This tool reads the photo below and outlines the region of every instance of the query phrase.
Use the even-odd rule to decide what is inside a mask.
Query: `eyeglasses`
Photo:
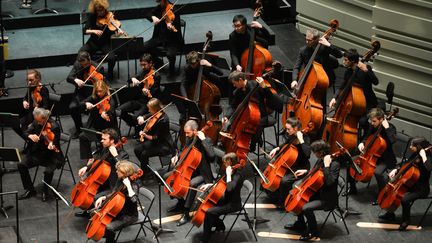
[[[239,29],[239,28],[243,27],[243,25],[239,24],[238,25],[234,24],[231,26],[235,29]]]

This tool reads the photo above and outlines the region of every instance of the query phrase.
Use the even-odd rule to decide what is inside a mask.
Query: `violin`
[[[420,171],[418,167],[417,168],[417,163],[422,163],[421,158],[418,153],[413,159],[403,165],[399,170],[399,171],[390,181],[380,192],[378,196],[378,203],[382,209],[388,210],[393,212],[399,207],[404,196],[407,191],[419,180],[420,176]],[[432,149],[432,146],[425,148],[426,152]]]
[[[83,78],[84,78],[84,84],[89,80],[91,80],[93,84],[97,82],[98,81],[103,81],[104,79],[103,75],[97,71],[97,68],[90,64],[89,68],[86,70],[85,70]]]
[[[285,200],[285,210],[288,212],[293,212],[298,215],[302,212],[302,209],[305,204],[309,202],[311,197],[317,192],[321,189],[325,182],[324,173],[322,168],[324,165],[323,159],[320,163],[315,164],[312,170],[308,173],[299,186],[295,186]],[[342,147],[336,152],[330,155],[332,159],[336,158],[346,153],[348,151]]]
[[[371,135],[367,138],[363,152],[353,162],[358,165],[362,172],[361,174],[358,174],[354,168],[350,167],[349,173],[353,179],[357,181],[368,182],[372,177],[374,173],[376,166],[376,161],[381,157],[382,153],[386,150],[387,146],[391,146],[392,145],[387,145],[385,140],[380,134],[383,128],[381,123],[375,133]],[[399,109],[396,108],[385,118],[389,121],[398,113]]]
[[[142,131],[141,135],[140,136],[140,141],[143,142],[144,142],[145,138],[144,133],[148,133],[152,128],[159,120],[162,116],[163,118],[164,113],[163,111],[169,106],[173,103],[171,102],[160,110],[155,113],[148,118],[144,121],[146,124]]]
[[[297,117],[301,122],[304,127],[310,122],[313,122],[314,126],[312,133],[317,131],[321,127],[323,120],[323,108],[321,101],[329,85],[329,79],[321,64],[315,61],[315,58],[322,44],[318,43],[311,57],[303,70],[301,77],[298,83],[298,88],[294,91],[295,97],[291,98],[287,105],[285,107],[282,116],[282,122],[286,121],[287,117]],[[328,38],[336,31],[339,26],[339,22],[335,19],[330,22],[330,28],[324,33],[323,37]]]
[[[173,173],[166,179],[166,183],[173,189],[171,193],[167,188],[164,189],[167,194],[172,197],[179,198],[185,198],[187,193],[190,186],[190,182],[193,174],[200,164],[202,157],[202,153],[194,146],[199,138],[195,135],[192,142],[181,154],[178,163],[177,161],[178,166],[173,169]],[[200,130],[204,132],[211,126],[207,125]]]
[[[145,75],[145,78],[139,82],[144,83],[143,88],[148,90],[147,95],[148,98],[152,98],[152,94],[150,92],[150,88],[154,85],[155,81],[154,80],[154,76],[156,72],[152,69]]]
[[[42,97],[40,91],[41,93],[42,86],[39,85],[35,87],[32,92],[33,106],[34,107],[39,107],[39,105],[40,105],[42,101]]]
[[[173,11],[172,10],[174,6],[175,5],[171,3],[166,0],[162,0],[162,1],[164,8],[162,12],[162,17],[161,21],[164,19],[168,29],[173,32],[177,32],[178,31],[173,24],[173,23],[175,19],[175,15]]]
[[[294,173],[291,169],[297,159],[298,155],[298,151],[296,147],[293,143],[297,140],[297,137],[294,135],[292,139],[280,149],[279,153],[275,156],[272,159],[269,163],[263,174],[268,179],[267,183],[261,179],[261,184],[264,189],[274,192],[280,187],[280,183],[282,179],[285,175],[288,169],[293,173]],[[310,122],[309,126],[300,131],[304,134],[307,134],[313,128],[313,124]]]
[[[227,184],[225,180],[225,176],[223,176],[212,186],[207,189],[204,193],[197,198],[201,203],[198,208],[195,212],[190,222],[197,227],[199,227],[203,224],[207,210],[217,205],[218,201],[222,198],[227,188]],[[240,163],[232,167],[233,171],[243,167]]]
[[[327,118],[325,128],[323,134],[323,140],[327,141],[330,145],[332,152],[337,150],[336,141],[340,141],[349,150],[355,149],[357,143],[358,131],[357,127],[359,120],[366,112],[366,99],[362,88],[355,84],[356,79],[359,69],[357,65],[348,82],[345,86],[340,94],[337,98],[336,104],[334,109],[335,113],[332,118]],[[370,50],[364,54],[361,62],[367,62],[380,48],[380,42],[374,41]]]
[[[38,136],[39,138],[42,137],[44,138],[44,144],[48,146],[49,144],[54,142],[55,136],[54,132],[50,129],[52,129],[52,125],[50,121],[49,123],[49,118],[51,115],[52,111],[54,107],[54,105],[53,103],[49,112],[48,116],[44,122],[44,123]],[[54,144],[52,144],[54,147],[53,151],[57,153],[61,152],[60,151]]]
[[[106,98],[105,98],[100,101],[102,102],[98,102],[96,105],[97,110],[98,108],[99,114],[100,114],[104,113],[105,111],[105,113],[110,110],[110,97]],[[107,119],[108,123],[110,120],[109,116]]]
[[[104,27],[107,28],[111,31],[113,32],[116,31],[120,32],[125,33],[120,27],[121,27],[121,22],[118,20],[114,18],[114,16],[113,12],[109,12],[103,17],[98,17],[97,19],[97,23],[102,26],[106,26]]]

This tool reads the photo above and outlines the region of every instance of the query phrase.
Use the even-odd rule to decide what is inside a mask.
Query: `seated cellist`
[[[432,169],[432,155],[431,150],[425,151],[425,149],[432,145],[423,137],[416,137],[411,140],[410,149],[412,153],[408,160],[408,162],[418,156],[420,157],[420,161],[414,162],[416,167],[419,169],[420,175],[418,180],[404,195],[401,201],[402,209],[402,221],[398,229],[402,231],[407,228],[410,223],[410,211],[411,207],[415,200],[427,197],[430,191],[430,187],[429,182],[430,176]],[[395,213],[391,211],[388,211],[384,214],[379,216],[380,219],[394,221],[395,219]],[[399,170],[402,164],[394,169],[389,173],[389,178],[391,179],[395,177]]]

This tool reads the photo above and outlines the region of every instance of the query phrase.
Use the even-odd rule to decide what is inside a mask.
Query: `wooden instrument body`
[[[92,205],[94,198],[97,193],[99,187],[108,179],[111,172],[111,167],[109,163],[103,160],[96,160],[90,169],[91,173],[88,177],[83,180],[80,180],[77,185],[73,189],[71,195],[72,204],[76,207],[78,207],[84,210],[88,209]]]
[[[302,208],[305,204],[309,202],[310,198],[324,185],[325,180],[323,170],[319,168],[309,177],[304,180],[299,186],[295,186],[290,192],[285,201],[285,210],[288,212],[294,212],[297,216],[302,212]]]
[[[92,65],[91,64],[88,71],[84,73],[84,80],[88,80],[90,79],[94,84],[97,81],[103,81],[104,79],[103,75],[101,73],[97,72],[96,68]],[[91,74],[91,78],[90,76]]]
[[[210,118],[214,116],[209,108],[213,105],[219,105],[221,96],[220,90],[219,89],[216,85],[209,81],[205,79],[203,79],[201,83],[199,98],[197,101],[200,111],[205,115],[205,119],[207,120],[212,119]],[[194,100],[196,93],[195,95],[196,90],[195,85],[191,85],[191,86],[187,91],[187,95],[189,99]]]
[[[227,187],[227,183],[222,179],[224,178],[220,179],[201,203],[197,210],[192,218],[191,222],[197,227],[199,227],[203,224],[207,210],[215,206],[225,193]]]
[[[254,47],[252,54],[251,53],[252,61],[252,62],[250,70],[248,67],[249,53],[249,48],[245,50],[242,54],[241,59],[241,66],[243,70],[245,70],[250,73],[254,75],[248,78],[252,79],[256,79],[254,78],[259,77],[264,73],[264,71],[271,69],[272,63],[272,57],[269,51],[260,45],[256,43],[255,43],[253,49]]]
[[[164,191],[170,196],[177,198],[185,198],[190,186],[190,182],[192,175],[199,165],[201,161],[202,157],[202,153],[196,148],[193,146],[188,154],[186,149],[183,151],[179,159],[183,161],[179,167],[180,168],[175,169],[171,175],[166,179],[166,183],[172,187],[173,191],[171,194],[165,187]]]
[[[124,194],[120,191],[113,194],[104,204],[101,209],[97,211],[92,217],[86,227],[86,232],[87,238],[96,241],[98,241],[104,236],[106,228],[122,209],[125,203],[126,198]]]
[[[339,142],[344,145],[345,148],[350,151],[356,148],[357,143],[358,131],[357,127],[360,118],[365,114],[366,110],[366,100],[362,88],[356,85],[353,85],[350,92],[345,99],[337,109],[333,117],[327,120],[326,126],[323,135],[323,139],[329,143],[331,148],[332,153],[338,150],[339,148],[335,142]]]
[[[378,203],[382,209],[388,210],[393,212],[399,207],[404,196],[407,191],[419,180],[420,176],[420,172],[418,168],[410,163],[406,163],[401,167],[400,171],[406,172],[393,183],[389,182],[381,191],[378,196]]]
[[[280,187],[280,183],[282,179],[285,175],[289,167],[293,166],[298,156],[298,152],[297,148],[293,145],[286,144],[281,150],[281,154],[276,158],[272,165],[269,164],[263,173],[265,177],[270,181],[267,185],[262,179],[261,184],[264,189],[274,192]]]
[[[374,141],[374,135],[370,135],[365,143],[365,148],[367,148],[364,153],[357,157],[354,161],[360,168],[362,171],[361,175],[357,174],[355,170],[351,166],[349,172],[352,178],[353,178],[357,181],[366,182],[370,181],[375,171],[377,159],[381,157],[382,153],[386,150],[387,146],[385,139],[378,135]]]
[[[297,117],[300,121],[303,127],[306,127],[311,121],[313,124],[313,129],[311,132],[313,133],[320,129],[323,119],[323,108],[321,101],[329,85],[329,80],[327,75],[321,64],[315,61],[313,61],[312,67],[308,74],[304,72],[304,75],[308,75],[303,86],[301,86],[297,94],[297,98],[292,98],[285,108],[282,115],[282,121],[285,122],[288,117]]]

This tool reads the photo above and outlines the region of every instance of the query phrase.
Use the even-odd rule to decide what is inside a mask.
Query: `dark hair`
[[[104,134],[108,134],[109,136],[110,141],[112,139],[116,144],[119,140],[119,136],[116,130],[112,128],[109,128],[102,130],[103,135]]]
[[[243,25],[246,25],[247,24],[247,20],[245,16],[241,15],[235,15],[233,18],[232,22],[234,23],[238,21]]]
[[[326,155],[330,153],[330,145],[326,142],[322,140],[315,140],[311,145],[311,150],[315,153],[319,153],[323,155]]]
[[[419,136],[411,139],[410,146],[415,147],[417,148],[417,152],[418,152],[422,149],[424,149],[430,146],[431,145],[429,141],[428,141],[423,137],[419,137]]]
[[[344,57],[345,57],[351,62],[358,63],[360,56],[356,49],[348,49],[347,52],[344,53]]]
[[[239,162],[239,160],[237,156],[234,152],[231,152],[226,154],[222,157],[222,161],[225,162],[229,162],[231,166],[237,165]]]
[[[286,119],[286,123],[291,125],[294,128],[301,129],[302,125],[300,121],[297,117],[290,117]]]
[[[91,60],[90,55],[87,51],[81,51],[78,53],[77,60],[79,62],[85,61],[89,61]]]
[[[245,73],[235,70],[229,74],[228,79],[231,82],[235,81],[239,81],[241,79],[245,80],[246,78],[246,77]]]
[[[147,53],[144,53],[140,58],[140,62],[142,62],[153,63],[151,54]]]

